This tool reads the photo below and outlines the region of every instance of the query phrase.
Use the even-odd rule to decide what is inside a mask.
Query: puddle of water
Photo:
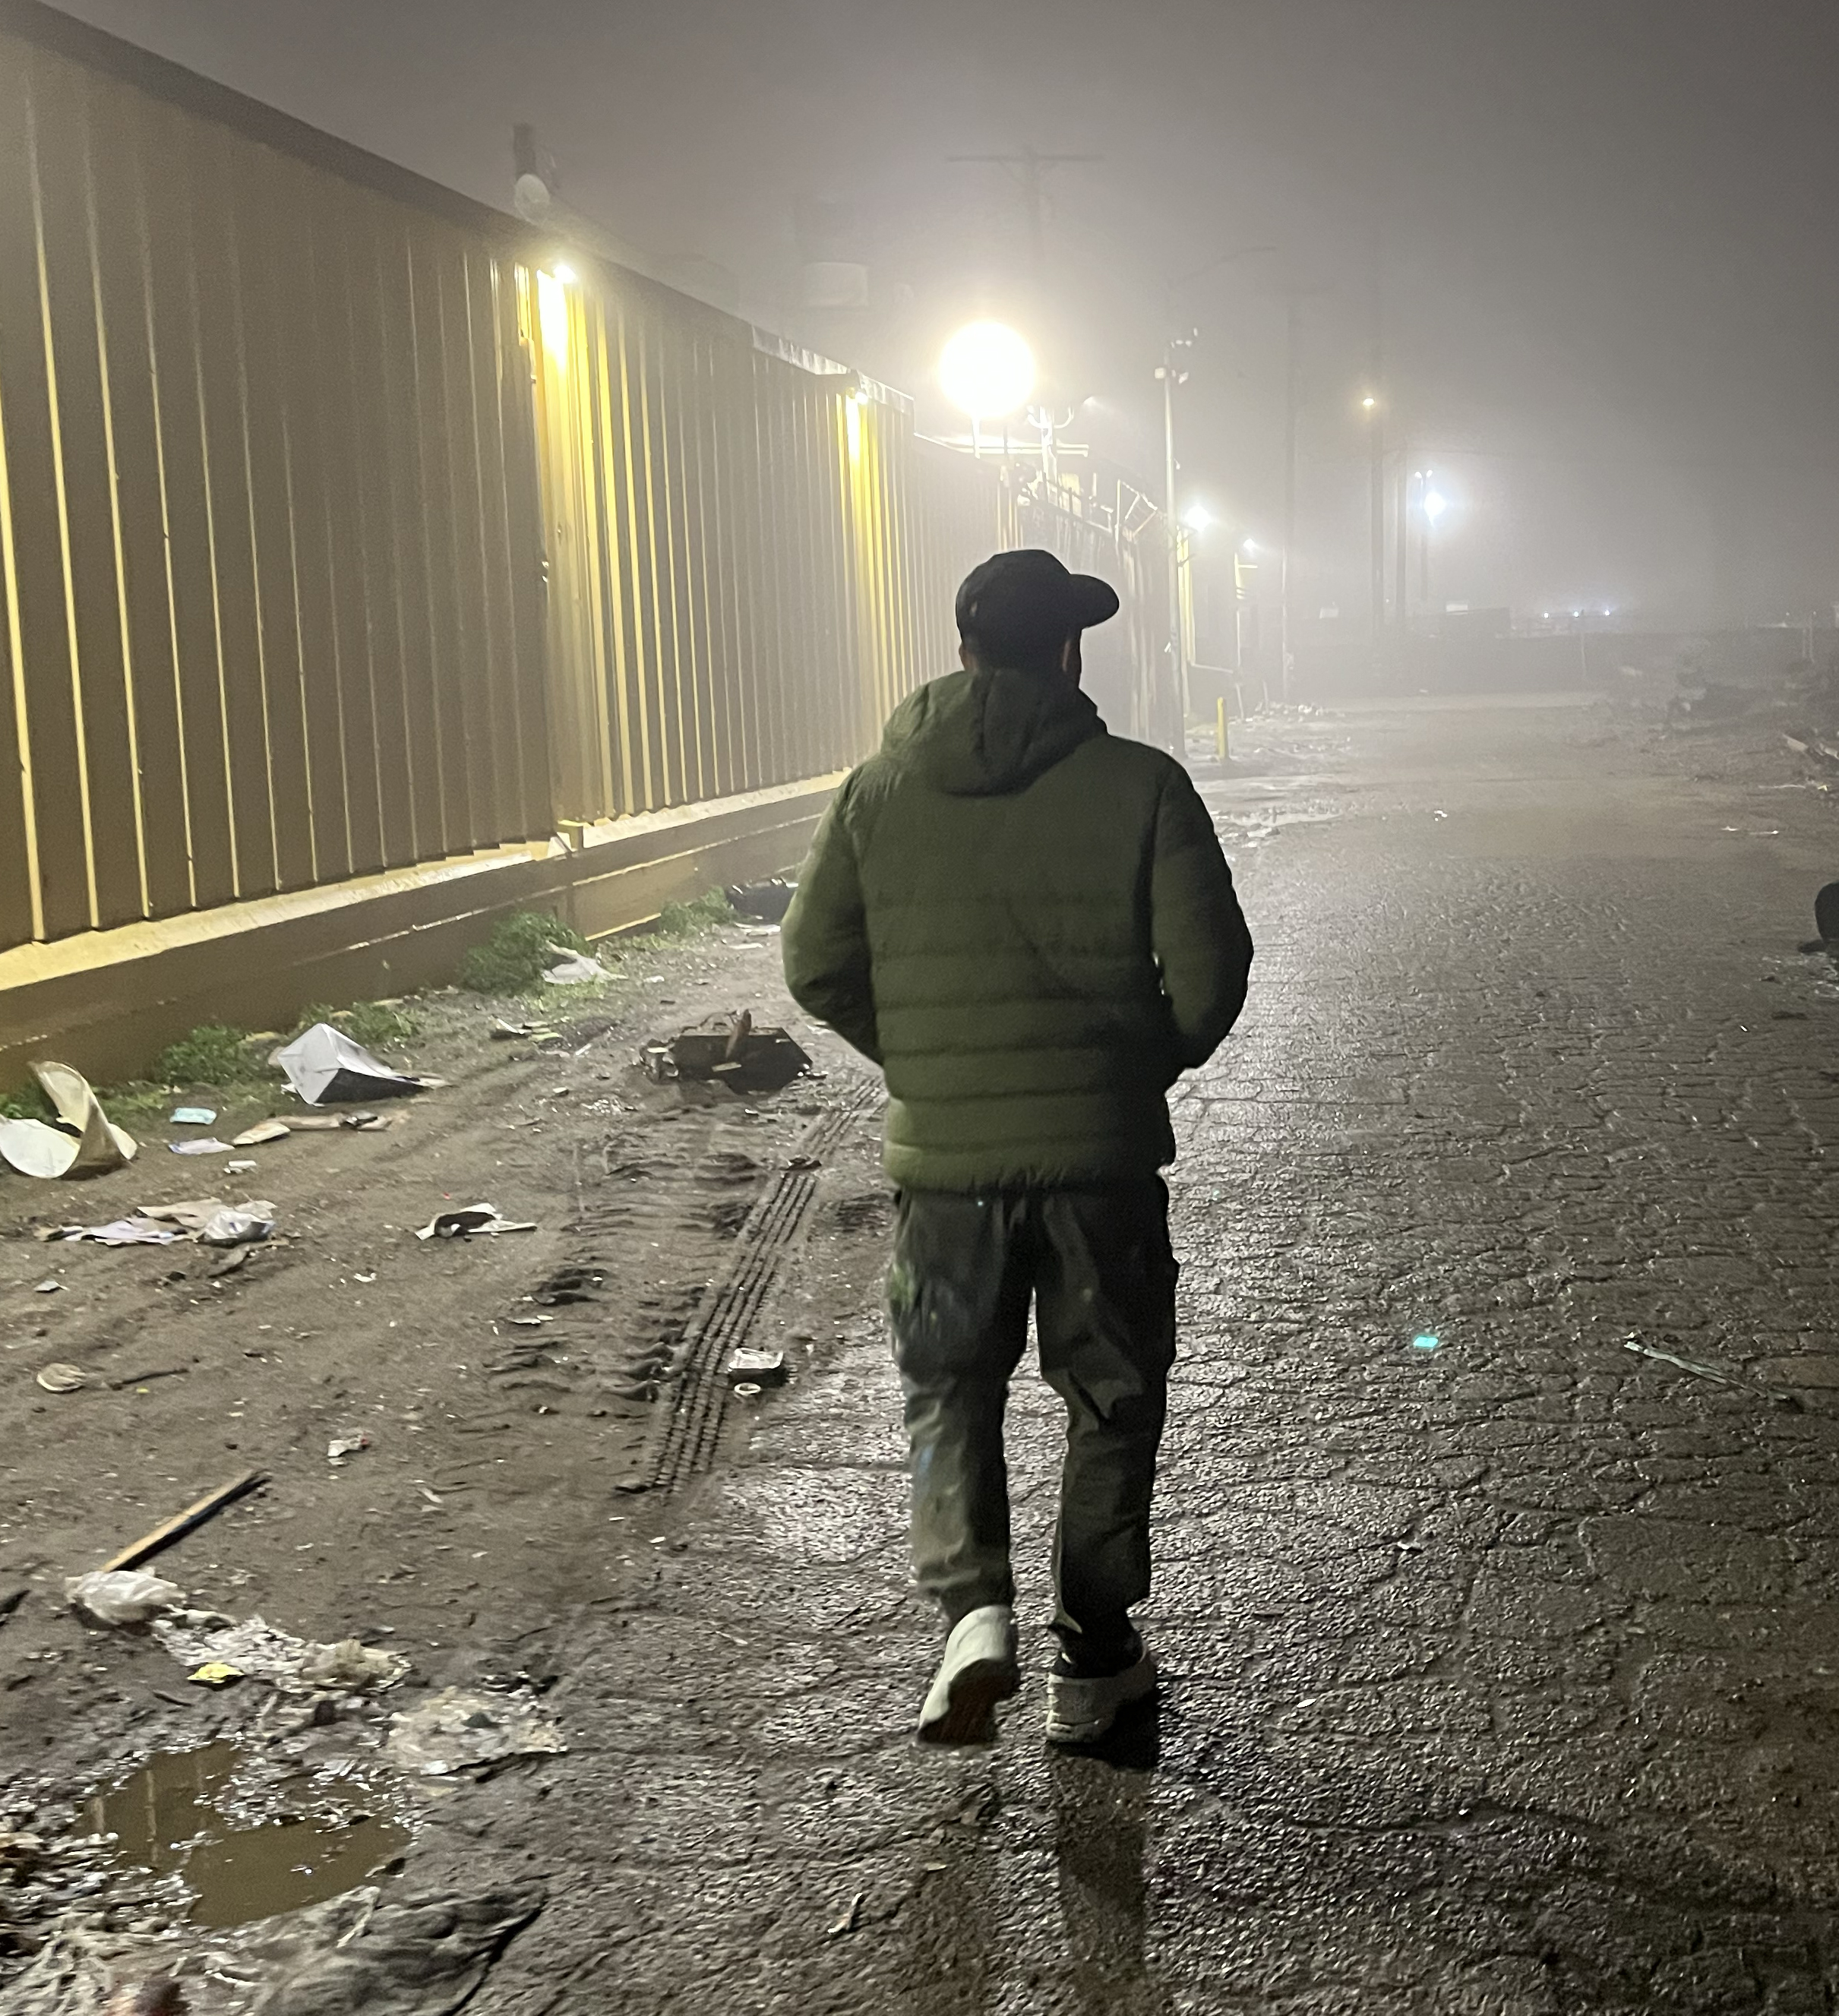
[[[241,1756],[235,1744],[220,1741],[192,1751],[157,1755],[119,1787],[91,1802],[92,1827],[118,1836],[117,1852],[127,1860],[159,1874],[177,1870],[195,1895],[190,1921],[203,1927],[225,1928],[318,1903],[358,1886],[408,1845],[407,1828],[362,1809],[337,1815],[295,1813],[253,1827],[237,1827],[221,1809]]]

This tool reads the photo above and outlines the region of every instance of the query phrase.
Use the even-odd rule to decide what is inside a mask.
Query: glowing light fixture
[[[569,342],[570,319],[569,301],[564,283],[548,271],[538,270],[536,275],[538,319],[543,347],[552,359],[559,362],[567,356]]]
[[[567,261],[557,260],[551,269],[555,278],[565,285],[575,283],[579,277],[575,269]]]
[[[1189,530],[1197,533],[1204,532],[1215,521],[1213,515],[1203,503],[1197,502],[1189,505],[1182,514],[1182,524]]]
[[[1242,542],[1242,551],[1248,557],[1255,555],[1258,550],[1257,544],[1252,538],[1247,538]]]
[[[1370,412],[1377,409],[1377,402],[1375,396],[1369,394],[1364,397],[1361,402],[1363,410]]]
[[[967,325],[951,337],[941,354],[938,370],[939,382],[948,398],[974,421],[996,419],[1015,412],[1025,405],[1035,384],[1036,365],[1028,344],[1016,331],[998,322],[982,321]]]
[[[1438,491],[1433,490],[1427,492],[1423,499],[1423,509],[1426,517],[1433,527],[1449,507],[1449,500]]]

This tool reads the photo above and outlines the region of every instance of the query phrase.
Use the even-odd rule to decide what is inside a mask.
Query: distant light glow
[[[998,322],[981,320],[962,328],[945,344],[938,367],[939,382],[948,400],[975,421],[993,419],[1014,412],[1025,405],[1036,380],[1035,359],[1027,344],[1016,331]]]
[[[576,283],[579,276],[575,269],[565,261],[556,261],[552,268],[555,279],[566,285]]]
[[[1376,409],[1377,403],[1377,398],[1370,394],[1364,397],[1361,402],[1363,409],[1370,412]]]
[[[1423,509],[1425,516],[1434,527],[1449,508],[1449,500],[1440,492],[1432,489],[1423,499]]]
[[[1182,514],[1182,524],[1189,529],[1197,533],[1204,532],[1215,521],[1213,515],[1204,503],[1197,502],[1189,505]]]
[[[1251,538],[1247,538],[1242,542],[1242,551],[1248,556],[1255,555],[1258,550],[1257,544]]]

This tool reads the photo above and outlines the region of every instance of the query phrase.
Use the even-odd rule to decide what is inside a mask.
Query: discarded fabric
[[[533,1697],[449,1688],[434,1695],[418,1708],[394,1715],[384,1755],[401,1768],[419,1776],[444,1776],[527,1754],[558,1754],[567,1749],[557,1724],[542,1713]]]
[[[64,1593],[71,1607],[98,1623],[121,1627],[139,1625],[184,1606],[186,1593],[179,1586],[144,1570],[93,1571],[67,1580]]]
[[[172,1142],[167,1144],[171,1151],[181,1155],[200,1156],[229,1153],[232,1144],[212,1138],[205,1138]]]
[[[275,1057],[298,1095],[310,1105],[405,1096],[444,1082],[397,1072],[332,1025],[320,1022],[276,1053]]]
[[[436,1214],[426,1226],[416,1229],[416,1237],[423,1241],[434,1237],[464,1238],[476,1233],[494,1235],[504,1233],[537,1230],[534,1222],[514,1222],[502,1217],[492,1204],[482,1203]]]
[[[215,1109],[189,1107],[177,1108],[170,1116],[170,1124],[193,1125],[211,1125],[218,1117]]]

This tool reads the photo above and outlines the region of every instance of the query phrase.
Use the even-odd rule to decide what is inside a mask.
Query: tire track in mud
[[[724,1368],[732,1352],[747,1345],[755,1319],[785,1261],[808,1226],[822,1157],[844,1139],[852,1126],[879,1102],[879,1087],[866,1077],[852,1082],[835,1104],[814,1120],[799,1138],[794,1153],[766,1186],[738,1233],[735,1251],[693,1318],[676,1360],[673,1384],[659,1409],[639,1464],[622,1488],[630,1489],[672,1489],[710,1466],[718,1447],[729,1387]]]
[[[878,1085],[866,1077],[839,1085],[788,1147],[737,1140],[725,1108],[689,1107],[578,1153],[572,1245],[564,1262],[549,1271],[502,1319],[509,1329],[488,1370],[501,1393],[517,1393],[542,1410],[591,1400],[596,1413],[627,1419],[633,1443],[616,1481],[624,1491],[669,1489],[710,1466],[718,1445],[728,1388],[724,1369],[734,1349],[743,1347],[785,1258],[808,1227],[822,1161],[879,1100]]]

